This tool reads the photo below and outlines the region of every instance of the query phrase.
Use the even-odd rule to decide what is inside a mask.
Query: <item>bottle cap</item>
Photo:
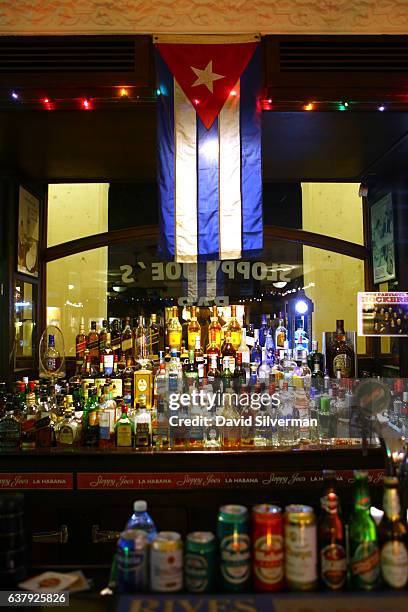
[[[145,512],[147,509],[147,502],[144,500],[138,500],[134,502],[133,508],[135,512]]]

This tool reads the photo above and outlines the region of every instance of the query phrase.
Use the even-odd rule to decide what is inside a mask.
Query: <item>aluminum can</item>
[[[150,567],[151,583],[151,590],[155,592],[176,592],[181,590],[183,586],[183,545],[180,533],[168,531],[158,532],[151,544]]]
[[[287,586],[292,590],[301,591],[313,590],[317,585],[318,578],[317,569],[317,542],[316,519],[313,508],[303,505],[290,505],[285,508],[284,530],[285,546],[285,573]]]
[[[216,548],[215,534],[208,532],[194,532],[187,535],[185,547],[184,574],[185,586],[188,591],[194,593],[206,593],[215,591]]]
[[[119,592],[126,593],[138,592],[146,590],[149,584],[148,573],[149,566],[148,562],[149,556],[149,548],[148,535],[145,531],[135,529],[122,532],[118,541],[116,556],[117,574],[117,587]]]
[[[253,573],[254,587],[256,591],[277,591],[283,588],[285,584],[284,567],[284,553],[283,522],[282,511],[280,507],[274,505],[262,504],[254,507],[252,513],[252,519],[253,527],[252,531],[253,537],[252,547],[253,553]]]
[[[248,511],[246,507],[239,505],[225,505],[220,508],[217,526],[217,535],[219,543],[220,565],[220,585],[223,590],[230,592],[241,592],[247,587],[250,579],[251,570],[250,555],[250,544],[248,518]]]

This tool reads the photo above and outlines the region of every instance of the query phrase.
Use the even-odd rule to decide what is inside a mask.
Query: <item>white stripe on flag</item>
[[[187,296],[190,301],[195,302],[198,300],[198,265],[191,263],[185,263],[183,267],[185,277],[187,281],[187,292],[188,296]]]
[[[196,111],[174,78],[174,117],[175,177],[175,261],[180,262],[197,262],[198,245],[197,240],[197,162]]]
[[[219,236],[219,245],[220,259],[236,259],[241,257],[242,241],[241,181],[240,108],[240,80],[233,88],[237,95],[228,97],[219,115],[218,123],[219,129]]]
[[[211,299],[215,298],[217,294],[217,285],[216,281],[219,262],[215,261],[208,261],[206,264],[206,283],[207,287],[206,296]]]

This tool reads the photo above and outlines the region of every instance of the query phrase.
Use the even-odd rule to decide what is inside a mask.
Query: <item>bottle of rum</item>
[[[196,338],[198,337],[201,344],[201,327],[198,322],[197,315],[197,310],[198,310],[196,306],[192,306],[192,315],[190,321],[188,325],[188,350],[194,350],[196,346]]]
[[[178,315],[178,310],[177,306],[173,306],[172,312],[172,316],[169,321],[167,330],[168,332],[168,343],[170,350],[174,348],[179,352],[181,348],[182,332],[182,327],[179,320]]]
[[[331,378],[335,378],[338,370],[341,374],[341,378],[350,378],[354,377],[355,369],[355,357],[353,348],[347,343],[343,320],[336,320],[336,331],[333,343],[328,348],[327,362],[329,373]]]
[[[235,350],[239,350],[238,349],[241,343],[241,338],[242,330],[240,325],[237,319],[236,312],[236,306],[232,304],[231,309],[231,317],[227,328],[231,335],[231,342]]]

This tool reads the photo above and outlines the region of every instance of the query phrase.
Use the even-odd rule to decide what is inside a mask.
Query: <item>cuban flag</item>
[[[261,82],[261,66],[258,36],[232,37],[189,37],[154,36],[158,94],[158,173],[160,208],[160,253],[163,258],[183,263],[195,263],[219,259],[223,260],[257,256],[262,251],[263,243],[261,149],[261,114],[259,101]]]

